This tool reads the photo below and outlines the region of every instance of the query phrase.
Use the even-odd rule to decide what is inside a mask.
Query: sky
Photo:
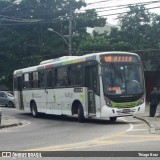
[[[99,10],[97,9],[98,15],[102,16],[104,15],[108,15],[106,16],[104,17],[107,18],[107,22],[111,24],[116,25],[118,23],[117,16],[118,15],[109,15],[110,14],[114,14],[123,12],[127,12],[127,9],[123,7],[125,6],[120,6],[120,5],[134,4],[139,3],[149,2],[153,4],[146,5],[145,7],[148,8],[159,7],[159,8],[150,9],[150,12],[154,12],[155,13],[160,14],[160,4],[160,0],[86,0],[84,1],[88,4],[87,7],[82,9],[82,10],[85,9],[100,8],[103,7],[103,9],[99,9]],[[119,6],[121,7],[120,8],[122,9],[113,8],[113,6]],[[102,13],[102,10],[106,10],[108,9],[111,11],[103,11]],[[158,1],[158,3],[152,3],[154,1]],[[99,2],[97,3],[94,2]],[[115,9],[117,10],[114,10]]]

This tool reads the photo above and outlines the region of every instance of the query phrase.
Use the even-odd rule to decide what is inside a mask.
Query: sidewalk
[[[141,115],[135,115],[134,118],[136,118],[140,119],[144,121],[149,125],[150,129],[150,133],[155,134],[160,134],[160,106],[157,106],[157,109],[155,117],[150,117],[149,114],[150,106],[147,104],[146,103],[145,113]]]
[[[2,115],[1,120],[0,129],[10,127],[19,126],[17,125],[22,125],[22,123],[20,121],[13,117],[5,116]]]

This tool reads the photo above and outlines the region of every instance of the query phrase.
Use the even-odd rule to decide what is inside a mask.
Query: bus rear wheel
[[[82,123],[82,121],[83,123],[85,119],[84,116],[84,112],[81,104],[79,104],[78,109],[78,122]]]
[[[110,117],[110,121],[113,122],[115,122],[117,119],[117,117]]]
[[[31,106],[31,110],[32,116],[36,118],[37,116],[38,118],[39,113],[38,115],[37,107],[34,101],[33,103],[32,101]]]

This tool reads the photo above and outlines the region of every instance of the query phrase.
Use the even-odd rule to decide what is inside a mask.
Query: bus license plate
[[[130,109],[123,109],[122,112],[125,113],[129,113],[130,111]]]

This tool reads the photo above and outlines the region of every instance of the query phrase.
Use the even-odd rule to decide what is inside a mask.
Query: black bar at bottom
[[[36,158],[45,157],[160,157],[160,151],[1,151],[0,153],[0,157],[20,157],[22,158],[27,157],[38,157]]]

